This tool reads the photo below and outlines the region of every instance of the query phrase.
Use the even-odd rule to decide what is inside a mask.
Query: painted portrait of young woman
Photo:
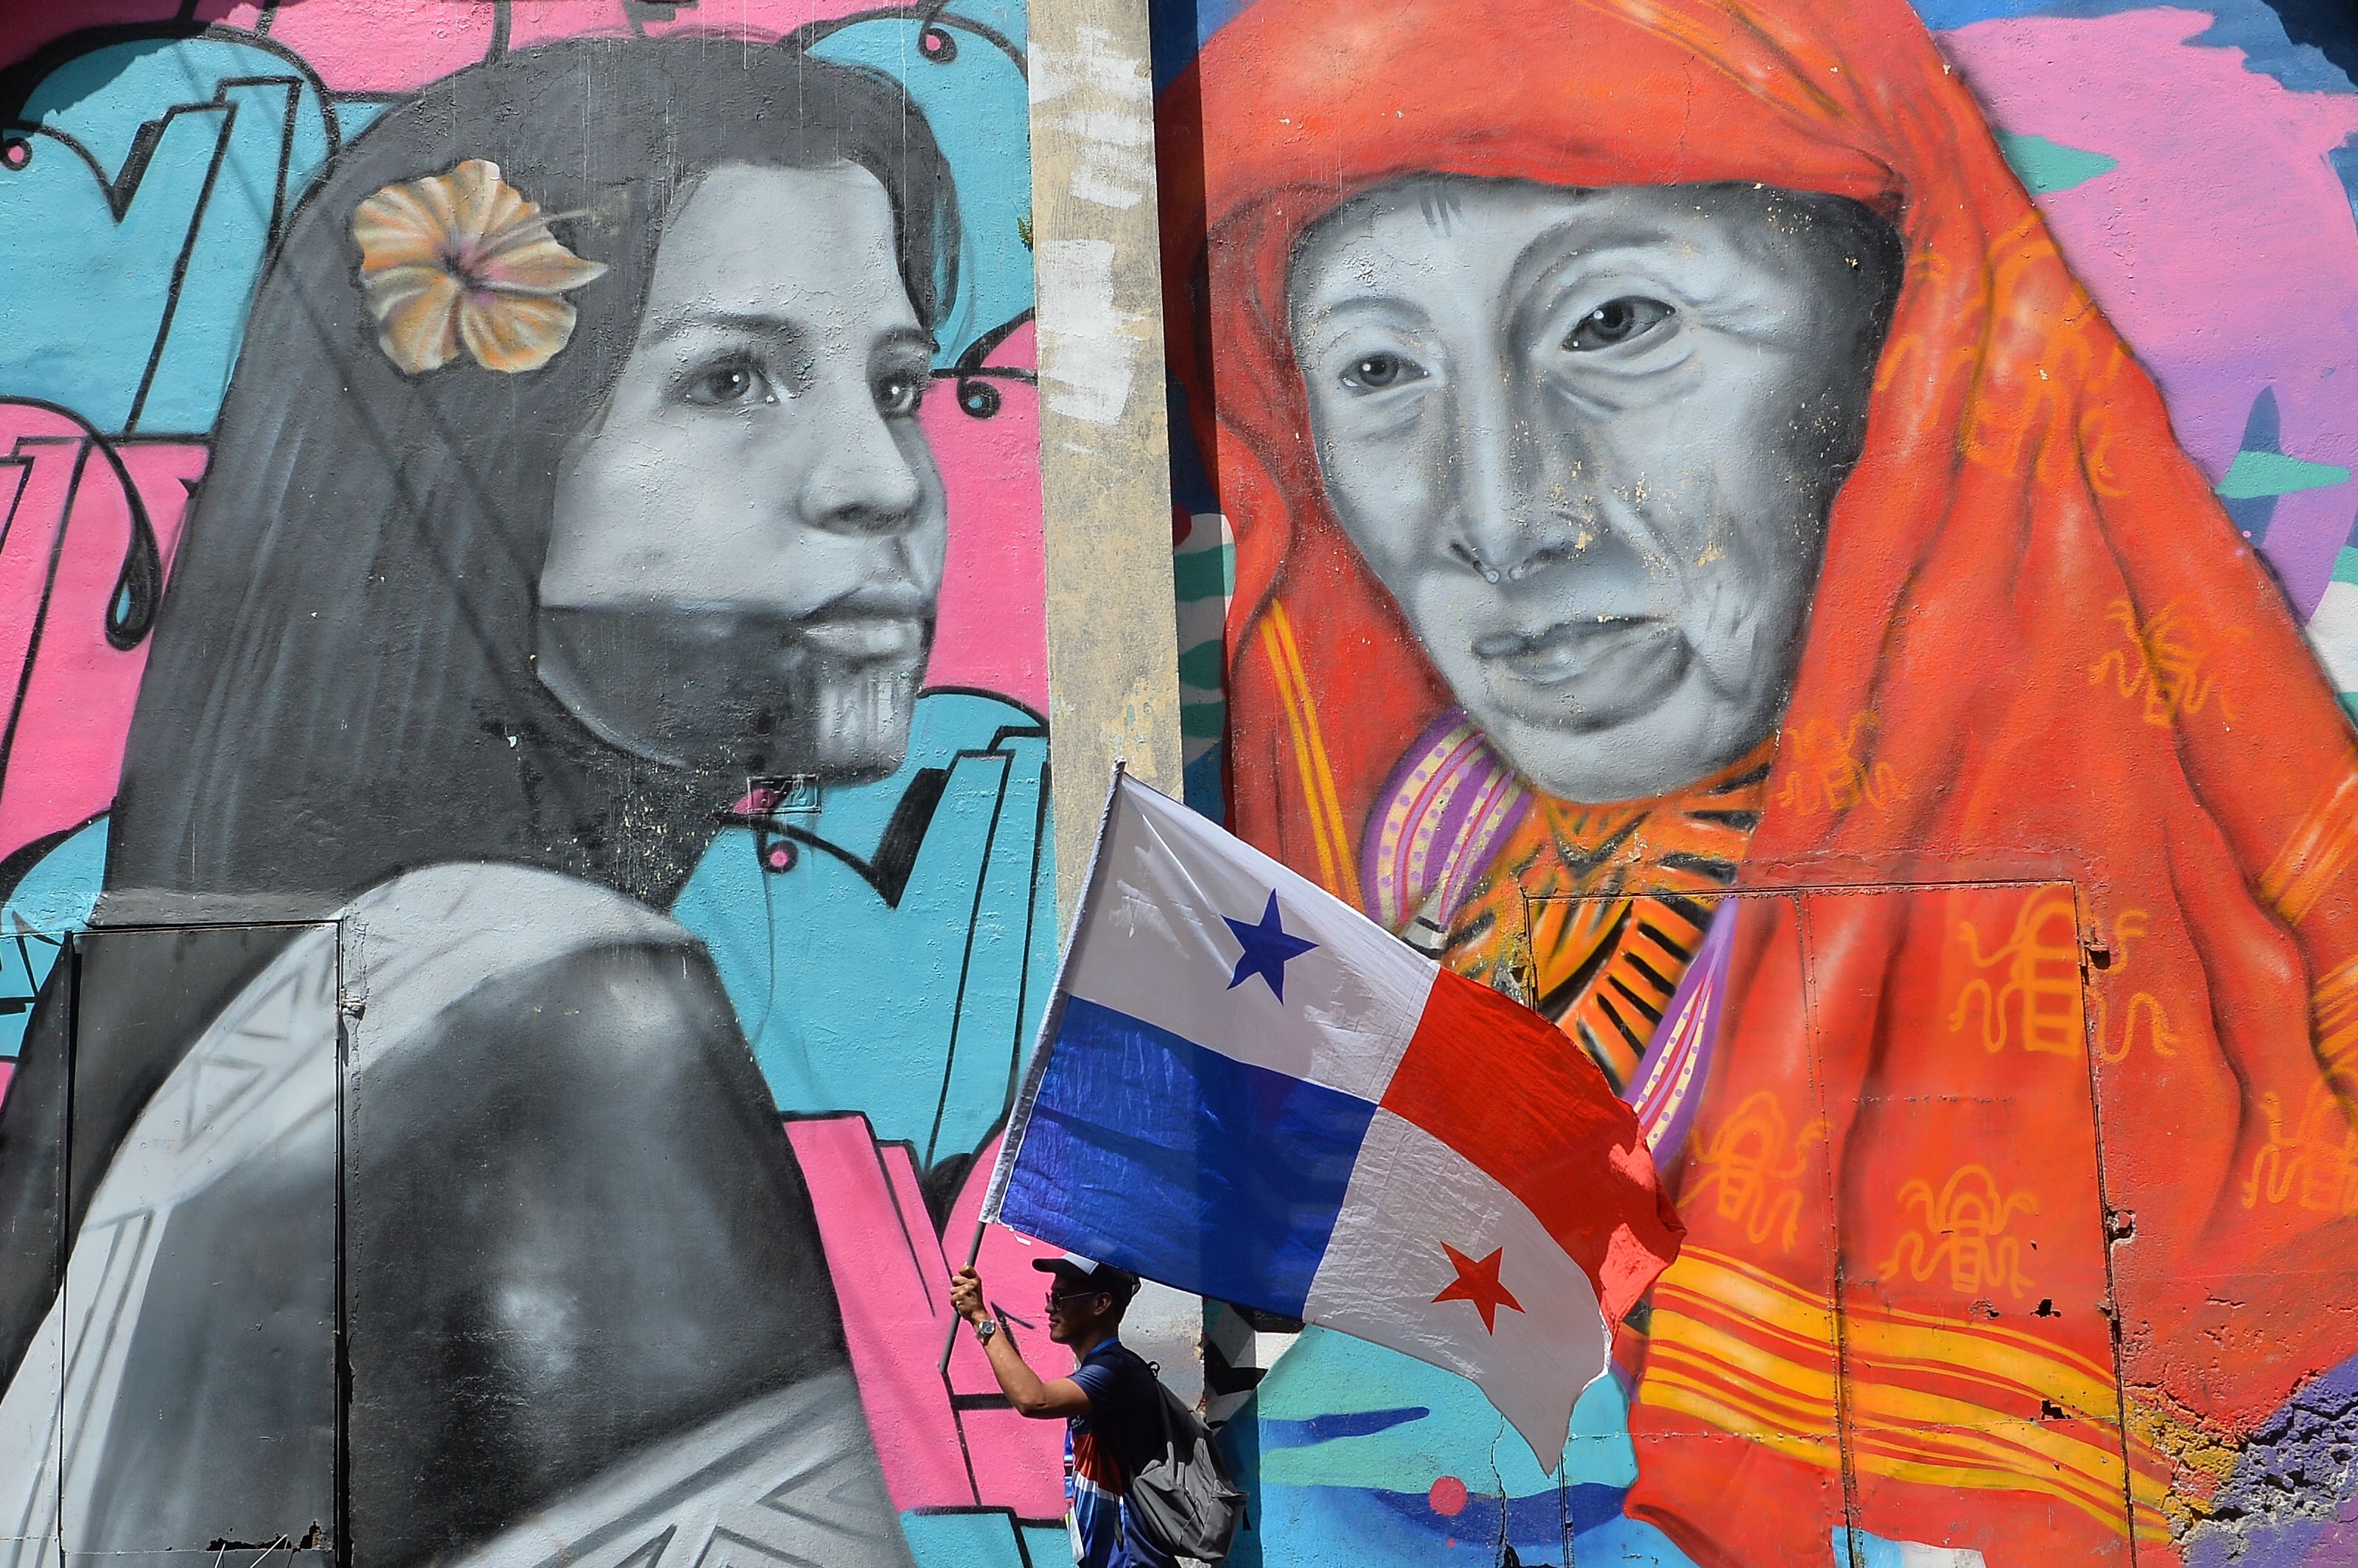
[[[1961,76],[1898,0],[1592,0],[1543,11],[1430,0],[1347,17],[1297,0],[1261,0],[1224,23],[1162,92],[1166,272],[1174,365],[1237,560],[1225,646],[1229,826],[1458,969],[1527,997],[1639,1107],[1689,1236],[1620,1348],[1621,1394],[1586,1432],[1634,1465],[1544,1497],[1582,1560],[1763,1565],[2104,1563],[2309,1561],[2309,1523],[2220,1534],[2277,1471],[2288,1400],[2349,1434],[2347,1294],[2358,1273],[2358,1219],[2297,1150],[2358,1146],[2351,1000],[2358,978],[2358,749],[2278,584],[2179,441],[2155,384],[2071,269]],[[1286,1408],[1281,1474],[1302,1519],[1342,1519],[1349,1495],[1429,1518],[1430,1539],[1531,1541],[1510,1512],[1465,1513],[1498,1447],[1400,1436],[1411,1483],[1357,1471],[1303,1421],[1423,1422],[1444,1396],[1312,1332]]]
[[[217,1539],[347,1553],[360,1563],[621,1561],[654,1541],[729,1539],[781,1561],[885,1564],[913,1561],[864,1409],[809,1183],[708,946],[669,913],[702,861],[790,788],[813,795],[883,781],[909,762],[948,553],[946,487],[922,412],[959,282],[965,235],[947,158],[898,79],[797,45],[690,36],[579,39],[505,51],[383,106],[293,212],[261,284],[157,622],[105,836],[104,883],[89,930],[39,992],[0,1124],[0,1555],[157,1550]]]

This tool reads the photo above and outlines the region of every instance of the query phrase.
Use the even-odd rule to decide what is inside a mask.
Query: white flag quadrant
[[[1380,1108],[1375,1115],[1304,1307],[1304,1319],[1367,1339],[1470,1378],[1524,1437],[1545,1470],[1552,1471],[1563,1451],[1574,1405],[1608,1361],[1609,1336],[1590,1281],[1525,1206],[1453,1150],[1409,1122]]]
[[[1415,1027],[1434,978],[1435,967],[1341,901],[1191,811],[1152,790],[1132,786],[1117,793],[1103,845],[1090,914],[1063,979],[1066,992],[1148,1022],[1206,1049],[1372,1102],[1381,1097]],[[1282,943],[1282,962],[1256,967],[1253,950],[1272,940]]]

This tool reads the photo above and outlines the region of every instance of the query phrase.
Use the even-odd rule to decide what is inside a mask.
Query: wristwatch
[[[973,1326],[978,1343],[986,1346],[993,1336],[1000,1331],[1001,1325],[997,1319],[986,1318],[976,1323]]]

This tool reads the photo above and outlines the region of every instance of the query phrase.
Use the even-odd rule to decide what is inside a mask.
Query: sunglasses
[[[1052,1288],[1045,1294],[1045,1303],[1052,1311],[1067,1303],[1086,1299],[1091,1296],[1101,1295],[1110,1296],[1111,1292],[1101,1290],[1087,1290],[1060,1292]]]

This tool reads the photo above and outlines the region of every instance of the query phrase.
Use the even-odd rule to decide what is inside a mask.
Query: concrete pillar
[[[1028,20],[1050,706],[1050,741],[1060,931],[1070,925],[1116,758],[1141,780],[1176,796],[1183,788],[1151,71],[1146,0],[1031,0]],[[1123,1340],[1162,1368],[1165,1381],[1190,1401],[1201,1391],[1199,1301],[1152,1284],[1130,1307]]]
[[[1182,784],[1151,71],[1145,0],[1031,0],[1029,27],[1043,484],[1045,526],[1051,752],[1060,918],[1067,922],[1081,885],[1115,758],[1142,781],[1177,795]]]

